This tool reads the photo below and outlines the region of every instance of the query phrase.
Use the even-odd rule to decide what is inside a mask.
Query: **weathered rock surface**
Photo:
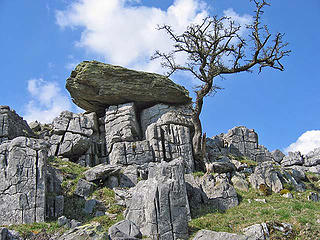
[[[260,224],[256,224],[243,229],[242,232],[243,230],[244,235],[248,236],[246,237],[251,237],[257,240],[265,240],[269,239],[269,232],[268,227],[266,223],[262,223]]]
[[[84,61],[78,65],[67,80],[66,87],[70,93],[73,100],[78,106],[88,111],[103,112],[108,106],[121,104],[129,102],[133,102],[137,103],[138,107],[146,108],[157,103],[182,104],[189,103],[191,99],[189,97],[186,89],[176,84],[166,77],[158,74],[141,72],[127,69],[119,66],[114,66],[94,61]]]
[[[190,206],[191,209],[195,209],[199,208],[200,205],[209,203],[208,202],[208,198],[204,191],[202,190],[201,181],[198,179],[201,177],[196,177],[192,174],[185,174],[185,178],[186,184],[187,194]]]
[[[158,125],[154,123],[149,126],[146,131],[146,139],[149,141],[154,154],[155,162],[167,161],[168,162],[181,157],[184,161],[187,174],[194,171],[194,163],[192,145],[191,135],[191,131],[189,127],[181,126],[183,125],[167,124],[158,126]]]
[[[63,111],[60,116],[54,119],[52,125],[53,126],[52,133],[49,141],[51,145],[50,151],[50,155],[55,156],[62,156],[68,158],[73,161],[75,161],[85,166],[93,166],[106,161],[106,157],[105,136],[100,133],[98,121],[97,117],[95,113],[85,114],[75,114],[67,111]]]
[[[47,144],[42,140],[31,139],[24,137],[17,137],[9,143],[4,143],[0,145],[0,224],[23,224],[37,222],[42,222],[45,220],[46,174]]]
[[[249,184],[245,178],[245,176],[243,176],[237,173],[233,177],[232,175],[231,181],[233,185],[236,189],[238,189],[242,191],[248,192],[249,190]]]
[[[136,224],[140,229],[143,235],[159,239],[188,239],[188,222],[190,215],[189,207],[186,190],[186,186],[184,178],[184,166],[182,160],[176,160],[168,163],[164,162],[157,164],[153,164],[149,168],[149,176],[148,180],[138,182],[137,186],[133,189],[132,198],[129,204],[126,214],[126,219],[130,220]]]
[[[126,142],[114,143],[112,151],[109,156],[109,160],[111,164],[131,165],[134,164],[139,165],[143,165],[143,164],[155,161],[152,149],[151,148],[149,141],[145,140],[143,141],[130,142]]]
[[[22,239],[19,234],[15,231],[9,230],[8,229],[4,227],[0,227],[0,240],[22,240]]]
[[[207,139],[207,150],[208,156],[211,161],[215,161],[217,159],[221,156],[226,156],[230,154],[236,156],[245,156],[254,161],[260,162],[271,161],[273,160],[273,155],[263,146],[258,144],[258,135],[253,129],[249,129],[243,126],[235,127],[231,129],[225,134],[221,134]]]
[[[216,209],[222,210],[226,210],[233,207],[237,206],[239,203],[238,199],[237,194],[233,186],[225,179],[216,179],[211,175],[205,175],[202,179],[202,188],[206,195],[208,199],[208,203]]]
[[[3,141],[10,140],[11,140],[19,136],[32,136],[34,135],[32,131],[25,120],[21,117],[13,110],[9,109],[11,108],[7,106],[0,106],[0,145]]]
[[[124,220],[117,223],[110,227],[108,231],[108,235],[111,240],[122,239],[141,239],[142,237],[142,235],[138,227],[132,222],[128,220]]]
[[[145,135],[147,128],[152,124],[156,124],[159,126],[167,124],[170,124],[186,126],[193,129],[193,125],[191,117],[192,115],[192,110],[190,106],[189,105],[175,106],[171,106],[163,104],[158,104],[154,106],[143,110],[140,115],[141,127],[143,135]]]
[[[107,177],[111,175],[115,175],[119,173],[121,169],[121,167],[117,165],[101,164],[100,164],[84,172],[84,175],[87,181],[94,181],[102,179],[106,179]]]
[[[223,232],[218,232],[207,230],[199,230],[193,239],[194,240],[255,240],[255,238],[250,238],[246,236],[242,235],[235,234],[231,233]]]
[[[136,113],[136,109],[134,103],[128,103],[115,106],[111,106],[106,109],[105,120],[106,141],[107,147],[108,152],[110,153],[113,147],[113,144],[117,142],[131,142],[140,140],[141,132],[140,127],[137,118]]]
[[[75,194],[81,197],[87,198],[94,190],[95,186],[94,184],[83,179],[79,179],[75,190]]]
[[[100,224],[96,222],[94,222],[94,223],[81,226],[78,226],[66,232],[61,236],[57,236],[52,238],[52,240],[77,240],[81,239],[90,240],[104,240],[108,239],[107,233],[102,231],[103,230]]]
[[[302,165],[303,165],[304,161],[303,157],[300,152],[289,152],[287,156],[284,156],[281,162],[281,165],[284,166]]]
[[[305,161],[304,165],[308,167],[319,165],[320,165],[320,148],[317,148],[307,154],[305,157]]]
[[[282,161],[285,155],[286,154],[284,154],[278,149],[275,150],[271,152],[271,153],[274,160],[275,161],[279,163]]]
[[[253,188],[258,189],[261,184],[264,184],[272,189],[272,191],[276,192],[280,192],[283,188],[283,186],[279,176],[280,174],[274,167],[271,163],[267,162],[265,163],[261,163],[256,167],[254,172],[253,174],[249,176],[249,180]]]

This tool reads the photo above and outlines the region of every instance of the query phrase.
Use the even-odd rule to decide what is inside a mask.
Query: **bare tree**
[[[156,59],[160,58],[162,67],[168,69],[167,75],[169,76],[178,70],[187,71],[203,83],[195,90],[196,96],[193,107],[194,109],[192,118],[195,130],[193,138],[193,144],[195,156],[198,161],[204,158],[204,139],[202,135],[202,127],[200,117],[203,105],[203,98],[216,91],[222,88],[215,84],[214,80],[220,76],[242,72],[251,72],[256,65],[260,73],[263,68],[268,67],[282,71],[284,67],[280,61],[284,57],[288,55],[291,51],[285,49],[288,43],[282,41],[284,34],[280,33],[273,35],[270,33],[267,25],[263,25],[261,21],[264,7],[270,5],[267,0],[249,0],[255,4],[255,10],[252,24],[245,26],[241,26],[228,17],[219,17],[215,16],[206,18],[199,24],[193,24],[187,27],[186,31],[181,34],[176,34],[171,26],[167,25],[159,26],[158,30],[164,30],[170,37],[173,41],[174,50],[168,53],[156,51],[151,59]],[[187,62],[181,65],[174,60],[177,53],[183,53],[188,55]],[[246,34],[242,34],[242,29],[246,29]]]

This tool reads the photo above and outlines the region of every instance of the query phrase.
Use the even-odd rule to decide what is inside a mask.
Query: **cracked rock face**
[[[272,161],[274,158],[272,154],[263,146],[258,144],[258,135],[253,129],[249,129],[243,126],[235,127],[229,130],[228,133],[215,136],[211,139],[207,137],[207,150],[208,156],[211,161],[215,161],[218,157],[222,155],[226,156],[230,154],[237,156],[245,156],[255,161],[259,162]]]
[[[114,144],[118,142],[123,142],[128,141],[126,142],[138,141],[140,138],[140,127],[136,116],[136,112],[134,103],[129,103],[116,106],[111,106],[106,109],[105,120],[106,141],[107,147],[108,152],[110,153],[112,149]]]
[[[190,216],[190,211],[187,197],[185,180],[184,179],[184,168],[182,160],[176,160],[168,163],[164,162],[159,164],[152,164],[149,168],[149,176],[148,180],[140,181],[135,188],[132,189],[132,198],[129,204],[125,218],[135,223],[140,229],[143,235],[149,236],[158,239],[188,239],[188,220]]]
[[[33,134],[32,130],[30,128],[25,120],[21,117],[13,110],[12,110],[7,106],[0,106],[0,145],[3,141],[10,140],[11,140],[19,136],[32,136]]]
[[[192,146],[191,133],[193,126],[190,117],[190,110],[185,106],[168,106],[163,104],[159,104],[150,108],[144,109],[139,115],[133,102],[121,105],[109,107],[106,111],[105,124],[107,149],[109,153],[109,160],[111,164],[132,165],[132,164],[141,165],[151,162],[160,162],[164,161],[169,162],[175,159],[180,158],[184,159],[186,172],[192,172],[194,169],[194,163]]]
[[[53,120],[53,133],[50,139],[51,146],[50,151],[50,155],[55,156],[62,156],[78,162],[82,165],[89,166],[93,166],[105,162],[106,152],[104,144],[105,142],[105,136],[100,133],[98,121],[95,113],[85,114],[75,114],[64,110],[58,117]]]
[[[261,184],[264,184],[272,189],[273,192],[280,192],[283,188],[283,186],[280,177],[281,176],[280,172],[276,170],[272,164],[267,162],[268,163],[262,163],[257,166],[253,174],[249,176],[249,180],[253,188],[258,189]]]
[[[9,143],[4,143],[0,145],[0,224],[24,224],[36,222],[43,222],[45,218],[46,170],[47,146],[43,140],[30,139],[25,137],[17,137]]]
[[[317,148],[307,154],[305,157],[305,161],[304,165],[308,167],[315,166],[320,164],[320,148]]]
[[[182,104],[190,103],[191,99],[187,90],[183,87],[176,84],[167,77],[157,74],[130,70],[119,66],[115,66],[95,61],[84,61],[78,65],[67,80],[66,87],[72,97],[75,104],[84,109],[90,112],[99,112],[103,113],[106,108],[111,105],[117,105],[129,102],[135,102],[139,108],[145,108],[153,105],[157,103]]]

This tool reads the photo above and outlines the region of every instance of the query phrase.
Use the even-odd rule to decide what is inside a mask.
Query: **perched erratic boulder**
[[[0,224],[24,224],[36,222],[43,222],[45,218],[46,180],[46,170],[47,148],[45,141],[41,140],[31,139],[24,137],[18,137],[10,142],[1,144],[0,149]]]
[[[168,78],[159,74],[130,70],[119,66],[115,66],[95,61],[84,61],[78,65],[67,80],[66,87],[70,93],[73,100],[78,106],[88,111],[103,112],[108,106],[121,104],[129,102],[135,102],[138,107],[144,108],[158,103],[181,104],[189,103],[191,99],[189,97],[188,91],[184,88],[176,84]]]

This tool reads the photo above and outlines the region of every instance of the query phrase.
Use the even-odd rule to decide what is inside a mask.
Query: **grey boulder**
[[[304,165],[308,167],[319,165],[320,165],[320,148],[317,148],[307,154],[305,158],[306,158],[305,161]]]
[[[140,239],[142,238],[142,234],[139,229],[132,221],[128,220],[124,220],[115,224],[109,228],[108,233],[110,240],[123,239]]]
[[[302,165],[303,165],[304,161],[303,157],[300,152],[289,152],[287,156],[284,156],[281,162],[281,165],[284,166]]]
[[[108,106],[121,104],[129,102],[136,102],[139,107],[145,108],[156,103],[183,104],[190,102],[189,93],[185,88],[176,84],[167,77],[157,74],[130,70],[119,66],[115,66],[95,61],[84,61],[77,66],[66,81],[66,87],[70,94],[75,104],[88,111],[103,112]]]
[[[218,232],[207,230],[199,230],[193,239],[194,240],[254,240],[254,238],[250,238],[246,236],[232,233],[222,232]]]
[[[84,175],[87,181],[93,181],[105,179],[109,176],[111,175],[115,175],[119,173],[121,169],[121,167],[117,165],[101,164],[100,164],[84,172]]]
[[[188,221],[190,217],[190,211],[187,197],[185,180],[184,179],[184,166],[183,161],[178,159],[168,163],[164,162],[157,164],[149,163],[149,175],[148,180],[139,181],[136,187],[132,188],[132,197],[130,201],[125,215],[127,219],[135,223],[140,229],[143,235],[160,240],[169,239],[187,239],[188,235]]]

